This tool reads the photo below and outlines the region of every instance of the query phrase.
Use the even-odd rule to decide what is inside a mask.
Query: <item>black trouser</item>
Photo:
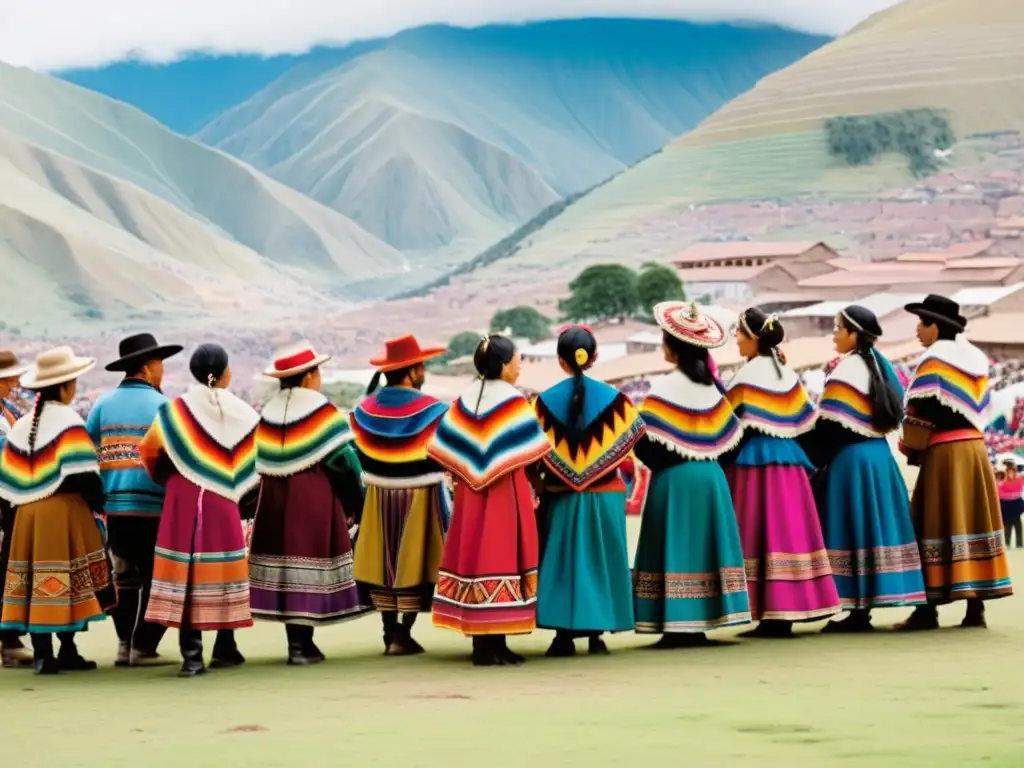
[[[0,545],[0,595],[6,580],[6,576],[13,534],[15,509],[4,504],[0,512],[0,529],[2,529],[2,545]],[[0,635],[0,646],[9,649],[13,649],[23,647],[19,639],[21,633],[14,631],[2,631]]]
[[[148,653],[155,652],[166,630],[164,626],[145,621],[145,615],[150,597],[153,574],[156,542],[160,522],[158,517],[124,516],[113,515],[107,518],[108,538],[114,566],[114,581],[118,595],[118,603],[113,613],[114,624],[119,640],[123,643],[128,643],[132,649]]]
[[[1005,546],[1009,547],[1013,538],[1013,533],[1016,532],[1016,537],[1017,547],[1024,547],[1024,526],[1021,515],[1016,515],[1015,517],[1003,517],[1004,527]]]

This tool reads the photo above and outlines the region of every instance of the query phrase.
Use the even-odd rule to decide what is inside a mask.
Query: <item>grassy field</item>
[[[1024,667],[1017,658],[1024,650],[1024,596],[990,603],[988,631],[958,629],[963,604],[942,610],[943,631],[921,635],[901,635],[885,630],[859,637],[818,636],[813,624],[791,641],[732,641],[714,648],[668,652],[645,650],[652,638],[624,635],[610,638],[611,657],[545,660],[549,632],[513,640],[512,646],[530,656],[523,668],[475,669],[468,662],[468,640],[432,628],[423,616],[416,632],[430,653],[416,658],[383,658],[377,620],[372,617],[321,631],[317,639],[330,661],[312,669],[285,666],[283,628],[264,624],[238,634],[248,665],[193,680],[177,680],[174,668],[123,671],[111,667],[115,640],[109,620],[81,637],[82,651],[104,665],[98,672],[47,678],[5,669],[0,676],[0,744],[6,765],[43,766],[327,766],[554,766],[639,765],[876,766],[980,764],[1004,766],[1024,765]],[[906,610],[887,610],[875,615],[881,627],[902,619]],[[176,658],[176,635],[170,633],[162,650]],[[1024,550],[1012,551],[1012,567],[1024,567]]]

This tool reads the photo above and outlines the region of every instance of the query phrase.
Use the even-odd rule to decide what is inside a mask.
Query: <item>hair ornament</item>
[[[587,364],[590,358],[589,353],[583,348],[577,348],[574,354],[575,361],[578,367],[583,368]]]
[[[777,313],[771,313],[765,320],[761,328],[761,332],[762,334],[766,329],[773,332],[775,323],[779,320]]]

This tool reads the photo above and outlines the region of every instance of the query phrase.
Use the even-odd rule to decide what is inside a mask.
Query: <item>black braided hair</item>
[[[710,367],[708,349],[682,341],[667,332],[663,332],[663,340],[665,345],[677,358],[677,369],[685,376],[692,381],[699,384],[712,385],[714,381]]]
[[[34,454],[35,445],[37,437],[39,424],[44,405],[49,402],[58,402],[62,400],[61,395],[61,389],[62,385],[55,385],[39,391],[33,404],[32,419],[28,440],[29,454],[30,460]]]
[[[568,427],[577,434],[583,427],[582,420],[584,409],[585,388],[584,383],[584,372],[596,358],[597,343],[592,333],[584,326],[571,326],[563,331],[558,338],[556,350],[560,360],[568,366],[573,376],[573,389],[570,405]],[[582,364],[577,361],[577,353],[580,349],[586,353],[586,360]]]
[[[856,334],[856,354],[862,358],[867,366],[869,374],[869,399],[872,410],[872,424],[876,430],[884,434],[896,429],[903,420],[904,412],[902,398],[894,385],[884,374],[874,352],[874,344],[881,335],[881,328],[875,315],[869,309],[856,305],[852,305],[841,311],[836,321],[849,332]]]
[[[515,344],[509,339],[499,334],[490,334],[479,342],[473,356],[474,365],[481,382],[474,413],[478,413],[486,381],[500,380],[504,366],[512,361],[516,353]]]

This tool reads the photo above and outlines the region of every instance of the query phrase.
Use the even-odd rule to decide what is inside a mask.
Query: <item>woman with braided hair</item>
[[[883,332],[874,314],[864,307],[853,305],[842,310],[836,317],[833,340],[841,358],[828,376],[819,405],[819,416],[814,429],[800,438],[811,460],[819,469],[812,484],[836,586],[848,618],[826,624],[825,632],[870,632],[872,608],[924,605],[924,581],[909,506],[909,494],[887,438],[898,429],[903,418],[903,389],[891,365],[874,347]]]
[[[202,630],[218,630],[210,667],[214,668],[236,667],[246,661],[236,647],[233,630],[251,625],[248,565],[239,509],[252,510],[259,481],[256,469],[256,430],[261,418],[249,405],[226,390],[232,380],[226,351],[217,344],[203,344],[193,353],[189,367],[197,383],[179,398],[163,404],[140,446],[141,460],[152,478],[167,488],[157,540],[151,596],[145,620],[179,630],[179,644],[183,661],[178,675],[188,678],[204,673]]]
[[[442,418],[428,446],[428,455],[454,476],[456,484],[452,522],[445,542],[433,604],[433,624],[473,638],[472,663],[479,666],[519,665],[524,659],[507,647],[506,635],[530,633],[536,626],[538,540],[532,490],[526,471],[552,450],[527,399],[514,387],[520,371],[520,356],[511,340],[493,333],[480,341],[473,357],[478,379],[453,403]]]
[[[744,437],[736,450],[725,461],[742,542],[752,619],[761,623],[745,635],[753,637],[790,637],[793,622],[823,619],[839,611],[839,601],[808,477],[814,467],[796,439],[813,429],[816,411],[797,374],[789,368],[779,347],[785,332],[778,318],[753,307],[743,312],[735,329],[738,351],[747,361],[728,384],[727,398],[744,428]]]
[[[558,337],[557,350],[560,365],[569,378],[540,394],[534,404],[541,426],[553,450],[544,457],[544,489],[538,511],[541,543],[541,560],[538,584],[538,626],[556,630],[556,636],[548,652],[548,656],[572,656],[575,652],[574,638],[587,637],[591,654],[607,653],[601,633],[634,629],[632,582],[626,538],[625,509],[625,485],[618,470],[644,432],[644,423],[628,397],[612,387],[584,375],[597,359],[597,344],[591,331],[584,326],[569,326]]]
[[[78,377],[94,367],[95,360],[76,356],[70,348],[62,347],[40,354],[33,369],[21,377],[21,387],[38,392],[32,412],[17,421],[4,442],[0,462],[0,498],[16,511],[0,621],[0,630],[31,634],[36,674],[50,675],[65,671],[86,671],[96,669],[96,663],[83,659],[75,646],[74,633],[85,630],[89,623],[105,618],[105,612],[117,604],[102,535],[96,516],[103,511],[103,490],[95,448],[81,418],[70,406],[76,394]],[[53,658],[53,633],[60,639],[60,652]]]

